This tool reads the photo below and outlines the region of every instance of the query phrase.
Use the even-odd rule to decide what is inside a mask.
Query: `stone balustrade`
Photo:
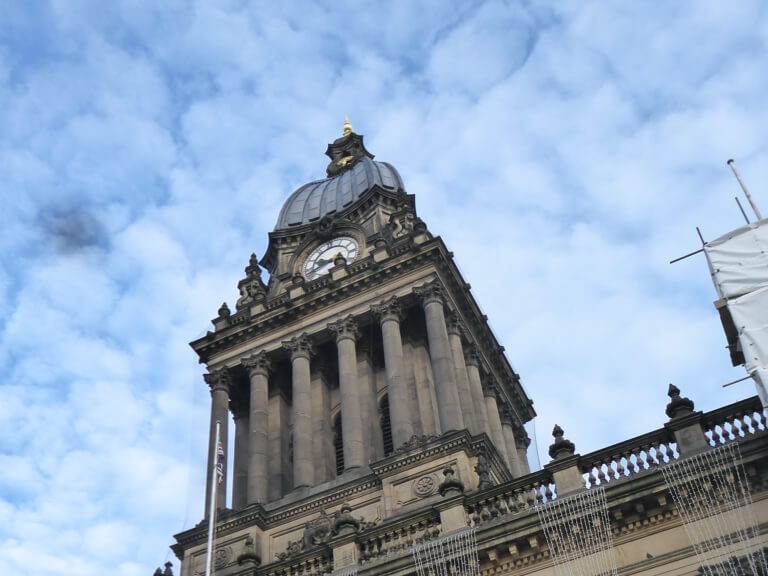
[[[556,489],[550,471],[542,470],[483,491],[468,496],[466,506],[470,526],[477,527],[501,517],[523,513],[530,511],[537,505],[556,499]]]
[[[441,524],[439,515],[435,514],[427,516],[422,516],[376,526],[372,529],[364,532],[358,537],[359,556],[361,566],[388,560],[395,556],[410,554],[412,547],[439,537],[441,533]]]
[[[757,397],[753,397],[712,411],[703,415],[702,420],[702,426],[708,439],[713,446],[765,431],[768,424],[761,405]]]
[[[579,469],[583,476],[586,488],[615,481],[653,469],[664,463],[677,459],[680,455],[668,429],[663,428],[658,430],[599,450],[579,457]]]

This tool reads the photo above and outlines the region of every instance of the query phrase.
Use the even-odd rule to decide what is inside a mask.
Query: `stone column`
[[[357,375],[357,364],[356,341],[358,333],[355,319],[351,315],[328,325],[329,330],[336,335],[338,359],[339,384],[341,401],[342,434],[345,471],[363,466],[367,461],[364,444],[363,427],[361,412],[361,397]]]
[[[469,347],[465,354],[465,363],[467,370],[470,389],[475,410],[475,414],[478,433],[484,432],[492,439],[489,423],[479,368],[480,362],[476,347],[474,345]]]
[[[530,473],[530,468],[527,455],[527,450],[531,440],[527,435],[524,428],[521,426],[515,429],[516,450],[521,469],[523,475],[526,475]]]
[[[413,291],[421,298],[425,314],[427,333],[433,373],[435,379],[441,432],[464,429],[464,421],[460,407],[460,399],[456,379],[454,364],[445,321],[442,290],[438,283],[434,281]]]
[[[412,423],[414,435],[419,436],[424,434],[420,410],[418,390],[415,367],[415,353],[412,338],[409,336],[407,323],[401,332],[403,336],[402,342],[403,346],[404,368],[404,376],[406,384],[406,389],[409,395],[408,402],[410,409],[410,419]]]
[[[311,417],[311,389],[310,356],[313,351],[308,335],[305,333],[288,341],[283,342],[283,347],[291,352],[292,374],[292,398],[293,408],[292,413],[293,435],[293,484],[294,488],[313,486],[313,467]]]
[[[333,442],[333,435],[330,418],[331,407],[330,402],[330,391],[324,368],[318,360],[312,363],[312,427],[313,445],[314,479],[315,484],[323,483],[335,477]]]
[[[517,442],[515,437],[513,424],[514,420],[511,408],[505,404],[500,408],[500,417],[503,435],[505,440],[505,444],[509,460],[510,471],[515,479],[523,475],[522,469],[517,451]]]
[[[361,403],[364,429],[364,437],[367,443],[366,450],[369,463],[384,457],[382,433],[379,416],[376,379],[370,355],[370,340],[366,339],[357,345],[358,360],[358,380],[360,384],[362,399]]]
[[[210,387],[212,399],[208,459],[208,466],[206,472],[206,499],[205,516],[208,517],[213,489],[211,485],[211,472],[214,466],[215,450],[216,422],[220,422],[220,434],[219,438],[225,454],[225,475],[226,473],[226,456],[228,452],[228,407],[230,388],[230,376],[227,368],[221,368],[204,375],[204,379]],[[225,508],[227,497],[227,482],[225,477],[222,482],[215,484],[216,508]]]
[[[460,320],[457,314],[454,312],[449,315],[447,330],[453,358],[454,368],[461,406],[461,410],[464,420],[466,426],[473,435],[477,434],[482,431],[478,428],[474,407],[474,401],[472,396],[469,382],[462,341],[462,328]]]
[[[247,500],[248,504],[259,502],[263,503],[267,501],[268,493],[268,466],[267,462],[268,448],[268,381],[271,364],[264,350],[240,361],[248,372],[250,381],[249,422],[248,440],[249,444],[248,453],[248,463]]]
[[[403,351],[400,329],[400,309],[398,300],[394,297],[372,308],[372,312],[379,317],[383,340],[385,370],[387,382],[390,419],[394,451],[413,436],[413,427],[410,417],[409,397],[404,376]]]
[[[483,383],[483,387],[492,441],[504,461],[509,467],[509,457],[506,449],[506,445],[502,429],[499,411],[498,410],[496,386],[489,377]]]
[[[286,447],[289,412],[288,406],[282,390],[278,389],[269,397],[268,418],[268,456],[267,460],[268,476],[268,501],[273,501],[283,497],[284,487],[288,485],[289,474],[290,470],[285,470],[284,463],[287,453]]]
[[[247,503],[248,464],[248,429],[249,419],[247,406],[232,407],[235,430],[233,473],[232,494],[232,508],[235,510],[243,509]]]
[[[435,388],[429,356],[425,342],[422,340],[414,343],[413,347],[414,367],[419,407],[420,411],[419,415],[423,432],[426,435],[440,435],[441,431],[439,427]]]

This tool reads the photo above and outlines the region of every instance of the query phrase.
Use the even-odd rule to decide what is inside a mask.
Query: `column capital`
[[[531,440],[526,431],[523,425],[519,423],[515,423],[513,426],[516,447],[519,449],[527,449],[531,442]]]
[[[218,390],[224,390],[229,396],[231,384],[231,379],[228,368],[225,367],[213,370],[203,375],[204,379],[211,389],[211,393]]]
[[[476,344],[470,344],[465,347],[465,364],[468,366],[474,366],[478,368],[480,367],[480,358],[478,350]]]
[[[436,302],[444,305],[444,291],[438,280],[433,281],[413,289],[413,293],[421,300],[423,306]]]
[[[373,305],[371,308],[372,313],[378,318],[381,324],[391,320],[399,323],[401,318],[401,308],[397,297],[393,296],[377,305]]]
[[[297,336],[289,340],[282,342],[282,347],[291,352],[291,360],[299,357],[303,357],[309,360],[310,356],[314,353],[314,349],[307,333],[304,333],[299,336]]]
[[[514,419],[513,414],[511,407],[508,404],[504,403],[499,406],[500,419],[502,424],[505,425],[513,426]]]
[[[482,380],[481,385],[482,383],[483,393],[485,397],[492,397],[497,400],[498,394],[497,385],[491,376],[486,375]]]
[[[457,335],[461,337],[464,335],[465,331],[464,324],[459,315],[455,310],[450,310],[446,316],[446,323],[447,331],[449,335]]]
[[[352,315],[349,315],[344,318],[338,320],[327,325],[328,329],[335,334],[337,343],[344,339],[349,339],[356,340],[359,334],[359,332],[356,321]]]
[[[241,359],[241,363],[247,370],[250,377],[252,377],[257,374],[267,376],[271,369],[271,362],[266,352],[263,350]]]

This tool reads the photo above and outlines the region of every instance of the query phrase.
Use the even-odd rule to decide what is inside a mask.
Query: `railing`
[[[759,400],[756,396],[712,411],[703,415],[701,424],[709,441],[710,445],[714,446],[747,436],[765,432],[767,427],[765,413]]]
[[[579,466],[586,488],[604,484],[654,469],[664,463],[677,459],[679,455],[676,444],[672,439],[671,433],[666,429],[662,428],[647,434],[610,446],[580,457]]]
[[[555,486],[550,471],[542,470],[467,497],[467,509],[470,526],[476,527],[498,518],[530,511],[537,505],[548,502],[556,498]]]
[[[439,516],[433,515],[428,517],[412,518],[404,522],[377,526],[359,536],[358,543],[361,565],[373,562],[396,555],[408,553],[413,546],[429,541],[438,537],[441,531],[441,524]]]

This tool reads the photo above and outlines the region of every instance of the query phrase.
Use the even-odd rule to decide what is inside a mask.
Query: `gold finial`
[[[350,134],[352,131],[352,126],[348,118],[349,117],[345,115],[345,119],[343,127],[342,136],[346,136]]]

